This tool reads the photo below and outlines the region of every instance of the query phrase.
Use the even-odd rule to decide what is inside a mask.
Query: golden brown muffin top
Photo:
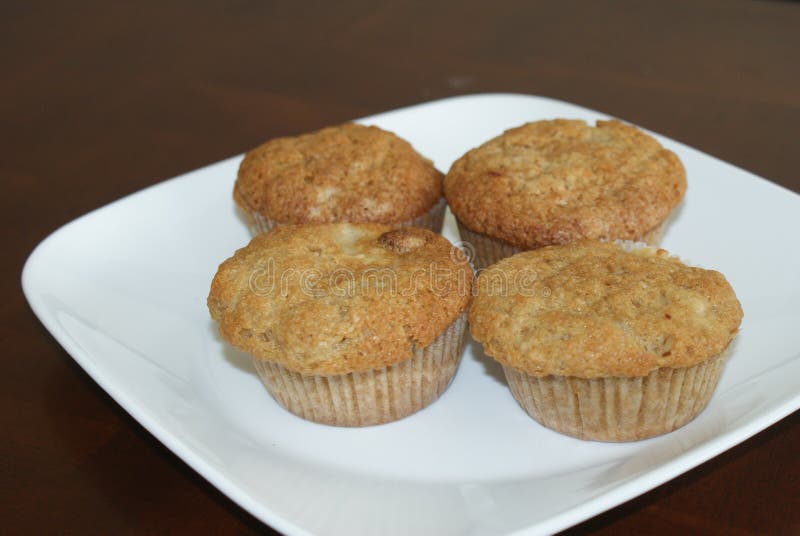
[[[425,348],[466,309],[470,300],[473,274],[464,255],[438,234],[419,228],[394,228],[381,224],[349,224],[345,223],[279,227],[258,236],[221,265],[212,282],[208,305],[212,318],[218,322],[221,336],[231,344],[259,359],[275,362],[302,374],[339,374],[387,366],[411,357],[414,347]]]
[[[742,318],[742,309],[731,286],[719,272],[686,266],[663,250],[644,248],[626,252],[619,244],[581,241],[521,253],[502,260],[481,273],[476,283],[477,292],[470,309],[469,319],[472,336],[482,343],[486,353],[501,363],[535,376],[559,375],[587,378],[615,376],[644,376],[659,367],[688,367],[723,352],[736,334]]]
[[[442,196],[442,174],[434,168],[431,162],[418,154],[408,142],[380,128],[349,123],[298,136],[273,139],[248,152],[241,163],[234,189],[234,200],[245,211],[260,213],[264,218],[280,223],[366,222],[397,223],[411,220],[429,211]]]
[[[468,152],[454,163],[444,180],[444,193],[452,211],[466,227],[521,248],[528,249],[582,239],[614,239],[637,240],[660,224],[681,200],[686,190],[685,171],[677,156],[639,129],[616,121],[598,121],[595,128],[580,120],[556,119],[531,123],[512,129]]]

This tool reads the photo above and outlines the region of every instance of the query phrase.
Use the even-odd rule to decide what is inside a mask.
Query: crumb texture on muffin
[[[444,238],[428,230],[407,227],[395,229],[384,224],[320,224],[316,225],[279,227],[258,236],[221,265],[212,282],[208,305],[212,318],[218,322],[221,335],[230,343],[258,359],[274,362],[301,374],[343,374],[391,365],[411,356],[414,349],[427,347],[466,309],[470,299],[473,274],[464,256],[454,253],[453,246]]]
[[[534,376],[560,375],[587,378],[614,376],[643,376],[660,367],[689,367],[722,353],[736,334],[742,318],[742,309],[731,286],[720,272],[687,266],[663,250],[644,248],[627,252],[618,244],[592,241],[582,241],[525,252],[504,259],[482,272],[476,283],[477,294],[470,308],[469,319],[472,336],[482,343],[486,352],[502,364]]]
[[[234,198],[237,204],[248,212],[257,212],[265,218],[279,223],[364,222],[394,223],[413,219],[429,211],[442,196],[442,174],[434,168],[431,162],[417,153],[407,141],[377,127],[349,123],[298,136],[273,139],[248,152],[240,166],[234,190]]]
[[[580,120],[557,119],[530,123],[514,128],[468,152],[454,163],[444,180],[444,192],[451,210],[466,227],[523,249],[530,249],[582,239],[616,239],[637,240],[658,226],[681,201],[687,186],[684,168],[677,156],[641,130],[618,121],[600,121],[593,127]]]

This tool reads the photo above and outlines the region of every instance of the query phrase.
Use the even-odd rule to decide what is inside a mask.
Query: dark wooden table
[[[0,8],[0,99],[3,254],[0,336],[4,350],[0,374],[2,440],[0,444],[0,511],[3,533],[270,532],[177,459],[113,402],[53,340],[30,312],[19,287],[23,259],[42,238],[65,222],[121,196],[180,173],[243,151],[269,137],[300,132],[409,104],[464,93],[506,91],[550,96],[608,112],[679,140],[798,191],[800,187],[800,4],[785,2],[588,2],[568,5],[555,2],[397,2],[389,8],[358,1],[286,4],[241,0],[227,2],[169,1],[120,5],[95,0],[84,2],[4,2]],[[678,529],[719,534],[800,533],[800,413],[795,413],[762,433],[683,476],[573,529],[575,533],[612,534],[622,530],[666,535]],[[796,230],[786,229],[779,239],[797,246]]]

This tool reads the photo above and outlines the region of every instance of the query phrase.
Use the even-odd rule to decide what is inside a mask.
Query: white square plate
[[[745,310],[744,324],[713,400],[697,419],[678,431],[650,440],[626,444],[584,442],[549,431],[530,419],[514,402],[496,365],[471,343],[452,385],[441,399],[422,412],[395,423],[363,429],[343,429],[308,423],[282,410],[263,389],[247,357],[221,343],[204,304],[216,266],[250,239],[230,197],[240,157],[232,158],[148,188],[81,217],[52,234],[31,253],[22,276],[25,294],[38,318],[77,362],[126,410],[178,456],[252,514],[281,531],[292,534],[470,534],[543,533],[563,529],[644,492],[735,445],[800,407],[800,250],[774,233],[800,228],[800,196],[682,144],[659,136],[660,141],[679,155],[687,168],[689,184],[686,200],[664,239],[664,247],[698,265],[722,270],[736,290]],[[508,128],[532,120],[561,117],[595,120],[606,115],[567,103],[533,96],[494,94],[445,99],[362,119],[398,133],[445,171],[461,153]],[[445,235],[453,241],[459,235],[449,215]]]

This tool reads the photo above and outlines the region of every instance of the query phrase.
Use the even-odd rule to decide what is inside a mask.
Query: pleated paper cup
[[[482,270],[504,258],[514,255],[523,251],[523,250],[506,242],[492,238],[487,235],[470,230],[459,221],[461,220],[456,219],[460,235],[461,241],[469,244],[469,248],[473,254],[471,261],[473,266],[476,271]]]
[[[635,441],[671,432],[692,420],[706,407],[716,387],[724,365],[726,355],[720,354],[693,366],[682,368],[660,368],[643,377],[604,377],[591,379],[551,375],[543,377],[537,377],[504,365],[504,370],[513,396],[523,409],[539,423],[555,431],[581,439],[614,442]]]
[[[447,388],[455,375],[462,353],[466,329],[466,313],[461,313],[432,343],[423,348],[416,348],[410,358],[386,367],[337,375],[304,375],[290,370],[276,363],[253,359],[256,369],[264,385],[276,401],[290,412],[306,420],[329,425],[353,427],[376,425],[398,420],[422,409],[434,402]]]
[[[517,247],[506,242],[469,229],[456,219],[461,240],[471,245],[473,253],[472,263],[475,270],[482,270],[507,257],[512,256],[525,250]],[[654,247],[658,247],[668,222],[668,217],[663,222],[636,241]]]
[[[397,227],[415,227],[428,229],[436,233],[441,234],[445,214],[446,202],[442,197],[429,211],[413,219],[403,222],[397,223]],[[256,211],[249,211],[249,225],[252,236],[257,236],[257,235],[268,231],[275,227],[287,224],[276,222],[266,218],[260,213]]]

